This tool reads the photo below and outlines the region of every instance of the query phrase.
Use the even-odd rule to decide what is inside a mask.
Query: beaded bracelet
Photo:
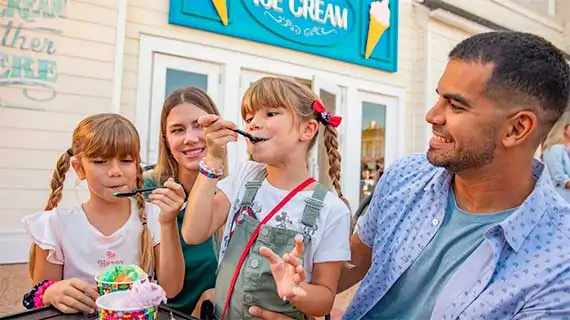
[[[224,170],[223,166],[219,168],[215,168],[208,166],[205,162],[203,158],[200,162],[199,167],[199,172],[209,178],[215,179],[219,178],[223,175],[224,171]]]
[[[29,310],[41,307],[44,305],[43,301],[43,297],[44,293],[48,287],[56,282],[53,280],[45,280],[39,283],[38,283],[28,292],[23,296],[23,304],[25,308]]]

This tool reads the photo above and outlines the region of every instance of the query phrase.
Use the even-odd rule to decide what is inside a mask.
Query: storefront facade
[[[532,15],[530,9],[508,0],[481,0],[477,6],[473,1],[434,1],[390,0],[386,8],[370,14],[371,0],[316,0],[312,1],[264,0],[51,0],[32,8],[25,8],[25,1],[7,0],[0,5],[0,19],[4,28],[0,54],[0,123],[2,158],[1,162],[0,209],[5,221],[0,227],[0,251],[4,253],[0,263],[26,262],[28,244],[20,220],[22,216],[42,209],[48,194],[49,179],[57,158],[69,145],[73,128],[82,117],[99,112],[116,112],[125,115],[136,124],[142,139],[142,157],[146,164],[156,160],[160,113],[164,97],[175,88],[188,85],[199,86],[209,93],[225,117],[241,125],[240,98],[252,82],[268,74],[294,78],[315,91],[331,111],[344,117],[339,132],[342,161],[342,187],[354,210],[362,197],[368,194],[379,171],[403,155],[424,151],[431,132],[424,120],[425,112],[435,100],[435,87],[445,65],[447,52],[458,42],[472,34],[501,27],[543,35],[565,50],[570,51],[570,29],[549,13]],[[86,197],[85,187],[71,174],[66,183],[63,204],[76,203]],[[326,156],[321,148],[315,148],[311,158],[311,168],[314,174],[325,182]],[[230,173],[247,157],[244,140],[229,147]]]

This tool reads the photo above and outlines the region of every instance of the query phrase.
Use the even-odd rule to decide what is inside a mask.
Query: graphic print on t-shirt
[[[294,224],[292,220],[289,217],[288,213],[284,211],[280,212],[274,216],[275,223],[275,227],[285,229],[293,229]]]
[[[98,260],[97,259],[97,264],[102,268],[110,266],[108,265],[124,264],[124,260],[117,257],[117,253],[116,252],[111,250],[107,250],[105,253],[104,257]]]

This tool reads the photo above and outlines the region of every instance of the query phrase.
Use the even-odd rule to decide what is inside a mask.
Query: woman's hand
[[[207,148],[207,155],[206,157],[208,161],[217,162],[223,161],[226,153],[226,146],[228,142],[237,141],[237,133],[232,130],[236,128],[234,123],[222,119],[216,115],[207,115],[199,118],[198,123],[204,127],[204,132]],[[214,166],[215,164],[208,163],[208,165]]]
[[[150,202],[160,207],[161,211],[158,217],[159,223],[169,223],[175,221],[178,214],[185,200],[185,192],[183,187],[170,178],[164,183],[164,187],[153,190],[149,197]]]
[[[44,304],[53,306],[64,313],[76,313],[81,312],[94,313],[96,309],[95,301],[99,295],[97,291],[96,285],[90,284],[82,280],[75,278],[58,281],[47,288],[43,295]]]
[[[287,253],[281,258],[270,249],[266,247],[260,247],[260,254],[266,258],[269,262],[273,276],[277,286],[278,295],[284,300],[306,296],[306,291],[299,286],[307,277],[300,258],[303,254],[304,250],[304,245],[300,236],[295,236],[295,248],[289,253]]]

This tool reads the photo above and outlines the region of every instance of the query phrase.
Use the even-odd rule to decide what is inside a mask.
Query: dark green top
[[[215,284],[217,265],[217,257],[213,237],[203,243],[198,245],[189,245],[185,243],[181,235],[181,229],[185,210],[181,210],[178,214],[177,219],[178,227],[180,234],[180,239],[185,262],[185,275],[183,287],[181,291],[176,297],[169,299],[167,305],[184,313],[191,314],[194,309],[196,304],[203,292],[210,288],[214,288]],[[156,183],[149,179],[145,179],[144,184],[144,188],[156,186]]]

